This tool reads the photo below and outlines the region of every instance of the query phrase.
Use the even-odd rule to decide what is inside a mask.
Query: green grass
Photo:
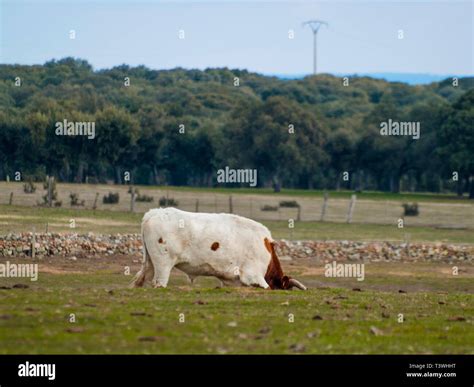
[[[293,231],[289,230],[287,222],[279,222],[265,221],[264,223],[272,232],[273,237],[277,239],[312,240],[341,240],[364,241],[397,241],[424,242],[465,243],[474,243],[474,230],[470,229],[441,229],[423,226],[418,227],[412,226],[400,229],[395,225],[355,224],[324,222],[296,222]]]
[[[10,232],[30,232],[34,226],[37,232],[43,232],[47,229],[51,232],[71,232],[86,233],[90,232],[101,233],[139,233],[141,221],[144,214],[118,211],[78,209],[35,207],[0,205],[0,234],[4,234]],[[70,226],[70,219],[74,219],[76,227],[73,230]]]
[[[48,208],[0,205],[0,234],[11,232],[30,232],[34,226],[37,232],[44,232],[48,223],[48,231],[61,232],[76,232],[85,234],[91,231],[97,233],[139,233],[142,214],[126,212],[99,210],[94,211],[85,209],[77,210],[61,208]],[[400,229],[395,225],[355,224],[324,222],[296,222],[294,230],[289,229],[287,221],[264,221],[263,223],[271,230],[274,238],[280,239],[303,240],[372,240],[403,241],[407,239],[412,242],[474,243],[474,229],[441,229],[424,226],[411,226]],[[70,229],[70,219],[74,219],[76,223],[76,229]]]
[[[76,216],[77,218],[84,217],[96,219],[131,222],[141,221],[143,214],[141,213],[136,213],[104,210],[76,209],[63,208],[35,207],[0,205],[0,214],[3,215],[29,216],[33,216],[44,220],[44,224],[48,221],[53,222],[59,219],[69,219]]]
[[[109,271],[87,274],[41,274],[38,283],[22,281],[31,285],[29,289],[0,290],[0,353],[261,353],[292,353],[298,345],[307,353],[473,353],[474,334],[473,323],[473,295],[459,290],[459,286],[468,286],[468,278],[463,284],[441,285],[446,279],[430,275],[437,291],[400,293],[375,290],[372,286],[378,285],[369,278],[357,285],[364,291],[357,292],[343,284],[338,288],[313,288],[306,292],[296,291],[268,291],[256,289],[227,288],[215,289],[213,280],[203,280],[195,287],[190,287],[177,277],[168,289],[125,289],[129,278]],[[75,313],[76,323],[69,323],[70,313]],[[2,280],[2,285],[15,283],[19,280]],[[399,313],[404,314],[404,323],[397,322]],[[185,323],[178,322],[181,312],[185,318]],[[379,330],[377,335],[370,331],[373,326]],[[294,315],[294,322],[289,322],[289,314]],[[441,290],[450,290],[449,294]]]
[[[457,202],[462,203],[471,202],[466,195],[461,198],[454,194],[420,193],[403,192],[399,193],[394,193],[374,191],[357,192],[346,190],[338,191],[327,191],[330,198],[339,199],[349,199],[352,195],[356,193],[358,199],[364,200],[393,200],[397,201],[432,202]],[[144,188],[150,188],[160,190],[165,190],[183,192],[210,193],[235,194],[242,194],[284,196],[309,197],[323,197],[326,191],[322,190],[283,189],[278,193],[274,193],[273,189],[269,188],[223,188],[217,187],[213,188],[205,187],[171,186],[141,186]]]

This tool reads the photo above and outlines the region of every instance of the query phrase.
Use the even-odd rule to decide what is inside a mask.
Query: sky
[[[473,38],[474,34],[472,1],[331,1],[167,1],[95,1],[75,0],[65,1],[0,0],[0,63],[41,64],[49,60],[71,56],[85,59],[97,69],[108,68],[125,63],[133,66],[143,64],[152,69],[225,67],[245,69],[266,74],[307,74],[312,72],[313,60],[313,36],[309,28],[302,27],[302,22],[313,19],[325,20],[329,25],[321,28],[318,34],[318,72],[341,74],[370,73],[418,73],[464,75],[474,75]],[[69,38],[69,31],[74,29],[77,37],[73,40]],[[289,39],[288,30],[294,30],[294,39]],[[179,39],[179,30],[184,30],[184,39]],[[399,31],[403,29],[403,39],[399,39]]]

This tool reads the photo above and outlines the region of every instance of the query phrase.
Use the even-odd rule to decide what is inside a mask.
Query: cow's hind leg
[[[147,280],[148,280],[150,276],[150,272],[151,270],[151,275],[153,275],[153,267],[151,263],[149,255],[146,248],[145,244],[143,244],[143,256],[141,269],[139,271],[135,276],[132,282],[129,286],[130,287],[134,288],[138,287],[142,287]]]

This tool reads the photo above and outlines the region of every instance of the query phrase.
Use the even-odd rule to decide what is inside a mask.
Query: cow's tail
[[[152,266],[151,260],[147,250],[145,241],[144,236],[142,231],[143,254],[141,269],[138,272],[133,279],[129,286],[130,288],[134,288],[141,287],[144,285],[146,278],[147,274],[147,270],[149,270]]]

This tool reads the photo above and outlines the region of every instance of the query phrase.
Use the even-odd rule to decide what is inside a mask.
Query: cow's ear
[[[281,279],[282,287],[282,289],[289,289],[290,285],[289,281],[289,277],[285,275],[285,277],[284,275]]]

